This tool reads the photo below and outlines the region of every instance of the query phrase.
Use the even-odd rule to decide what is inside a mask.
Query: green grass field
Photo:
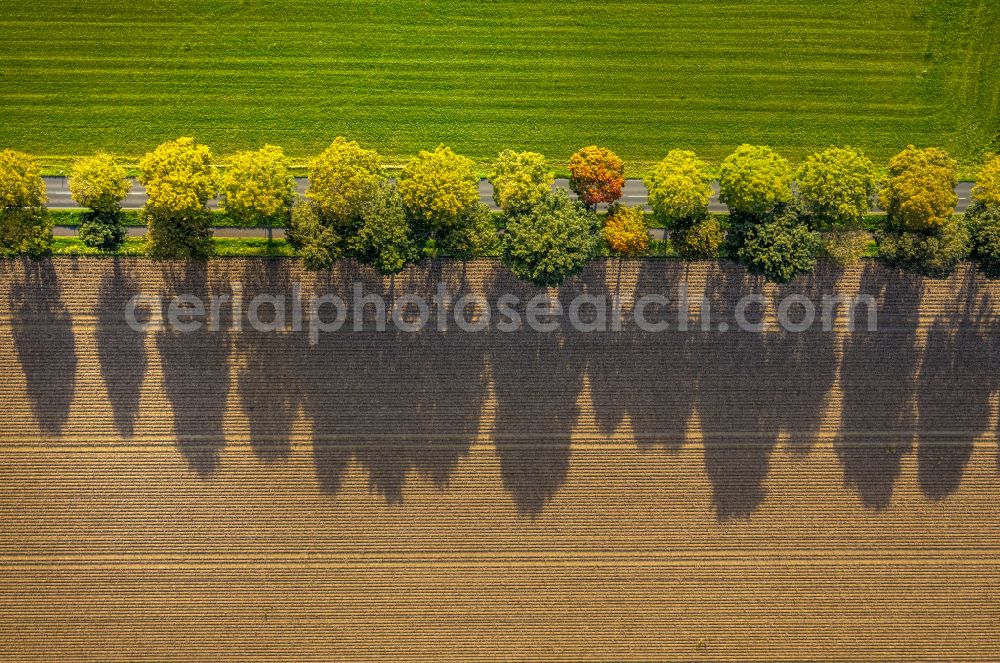
[[[356,138],[398,162],[417,150],[444,142],[484,163],[504,147],[531,148],[562,162],[579,146],[596,142],[616,149],[639,175],[672,147],[693,148],[714,163],[743,141],[771,143],[795,160],[830,143],[859,145],[880,161],[910,143],[940,145],[953,151],[967,168],[1000,144],[1000,6],[997,0],[770,0],[593,2],[576,0],[548,3],[507,0],[294,0],[174,0],[125,3],[121,0],[0,1],[0,145],[35,152],[53,169],[70,157],[104,149],[134,158],[167,138],[193,134],[221,155],[271,141],[302,160],[339,134]]]

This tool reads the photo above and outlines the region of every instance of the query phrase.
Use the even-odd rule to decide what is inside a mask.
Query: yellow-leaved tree
[[[28,154],[11,150],[2,150],[0,154],[0,257],[24,254],[36,256],[46,253],[51,248],[52,234],[52,225],[45,208],[46,192],[37,159]]]
[[[289,241],[299,249],[306,267],[313,270],[328,268],[346,252],[354,250],[362,243],[356,238],[365,222],[365,211],[380,201],[385,175],[381,156],[375,151],[362,148],[357,142],[338,136],[328,148],[309,163],[309,186],[305,201],[301,201],[293,208],[287,235]]]
[[[993,207],[1000,208],[1000,156],[994,156],[983,166],[978,175],[976,184],[973,188],[972,193],[976,202]]]
[[[889,173],[879,197],[882,206],[887,212],[887,228],[879,237],[879,253],[881,258],[889,263],[912,269],[933,277],[942,277],[950,274],[969,253],[971,246],[968,226],[954,216],[956,203],[957,163],[946,151],[938,148],[917,148],[911,145],[890,160]]]
[[[422,151],[407,163],[397,185],[416,242],[426,256],[450,255],[457,257],[469,257],[476,254],[485,255],[495,250],[498,240],[488,207],[479,200],[478,181],[473,162],[442,145],[431,151]]]
[[[311,161],[309,169],[310,187],[306,195],[312,203],[320,220],[342,231],[355,224],[364,206],[378,194],[382,182],[385,176],[381,157],[377,151],[364,149],[355,141],[350,141],[338,136],[325,151]]]
[[[797,191],[803,212],[813,227],[822,230],[847,230],[859,228],[873,201],[875,190],[875,165],[859,150],[849,147],[830,147],[808,157],[799,170],[797,176]]]
[[[415,221],[433,231],[451,228],[461,224],[464,218],[471,213],[479,202],[478,181],[473,162],[466,157],[457,154],[442,144],[432,151],[423,150],[407,163],[399,179],[398,188],[408,215]]]
[[[99,212],[108,212],[120,209],[121,203],[132,189],[132,183],[127,177],[126,169],[110,154],[100,153],[93,156],[83,158],[75,162],[69,181],[70,192],[75,202],[81,206]]]
[[[207,203],[216,192],[217,173],[212,164],[212,153],[208,147],[197,143],[188,136],[161,144],[140,161],[140,182],[145,185],[148,199],[143,211],[148,228],[149,251],[152,256],[159,258],[205,257],[211,252],[211,216],[207,209]]]
[[[758,222],[778,213],[793,200],[792,187],[793,173],[787,161],[768,146],[743,144],[725,159],[720,166],[720,200],[728,206],[733,216],[742,217],[740,221]]]
[[[656,219],[672,229],[679,230],[692,226],[706,217],[712,193],[711,179],[703,162],[699,160],[694,152],[676,149],[669,152],[645,181],[649,194],[648,199]]]
[[[519,152],[512,150],[505,150],[499,154],[493,166],[490,178],[494,188],[493,200],[506,213],[510,214],[526,212],[539,203],[550,190],[554,179],[554,174],[549,168],[543,155],[533,152]]]
[[[80,206],[90,208],[82,216],[79,231],[80,238],[86,245],[108,251],[114,251],[123,243],[127,233],[120,205],[132,188],[132,182],[128,178],[125,168],[110,154],[100,153],[93,156],[80,159],[74,165],[69,184],[71,195]]]
[[[859,150],[848,146],[842,147],[832,146],[808,157],[797,173],[797,195],[803,220],[814,229],[822,232],[822,255],[844,267],[859,263],[871,242],[871,237],[863,228],[864,217],[870,210],[875,197],[876,183],[874,164]]]
[[[228,166],[222,174],[219,181],[220,206],[229,216],[242,225],[263,225],[267,227],[269,240],[272,226],[287,224],[296,195],[295,181],[282,148],[271,145],[266,145],[259,150],[239,152],[228,159]]]
[[[970,240],[971,256],[985,275],[992,279],[1000,278],[1000,155],[988,159],[978,174],[977,181],[972,190],[973,203],[966,211],[964,219],[970,232]]]
[[[890,226],[900,231],[929,232],[942,228],[951,218],[957,204],[955,189],[957,182],[957,162],[944,150],[934,147],[919,149],[911,145],[890,160],[889,172],[879,196],[880,204],[886,212]]]

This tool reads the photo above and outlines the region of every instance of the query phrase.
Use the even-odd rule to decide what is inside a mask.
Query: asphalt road
[[[63,177],[45,177],[45,183],[47,188],[50,208],[57,209],[70,209],[78,207],[72,199],[69,192],[67,178]],[[622,202],[629,205],[643,205],[648,211],[647,198],[647,191],[641,179],[631,179],[626,181],[623,191]],[[145,204],[145,188],[135,181],[132,190],[122,206],[127,209],[139,209]],[[972,183],[962,181],[956,189],[959,199],[957,210],[962,213],[969,205]],[[492,198],[493,188],[490,182],[484,179],[479,182],[480,198],[493,209],[497,209]],[[710,204],[710,212],[725,212],[727,207],[718,201],[718,183],[712,183],[716,193]],[[307,178],[297,178],[298,192],[304,193],[308,185]],[[556,179],[555,188],[568,189],[568,179]],[[217,201],[211,201],[210,207],[217,207]]]

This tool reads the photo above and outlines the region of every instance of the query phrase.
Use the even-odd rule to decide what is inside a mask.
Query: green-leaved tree
[[[293,206],[286,237],[291,244],[298,249],[306,269],[316,271],[330,268],[343,254],[343,239],[330,224],[322,222],[313,204],[301,199]]]
[[[1000,278],[1000,205],[992,205],[978,201],[967,210],[965,216],[970,234],[971,256],[976,262],[982,272],[992,279]]]
[[[748,226],[743,242],[736,254],[738,259],[752,271],[762,274],[769,280],[780,283],[786,282],[813,269],[820,249],[820,239],[818,233],[811,230],[791,212],[785,212],[767,220]]]
[[[358,228],[347,240],[348,249],[358,261],[372,266],[381,274],[392,274],[401,271],[407,263],[414,261],[417,257],[415,242],[400,196],[395,186],[389,182],[384,182],[370,199],[362,207]]]
[[[505,262],[518,277],[540,285],[558,284],[568,277],[582,270],[588,260],[595,257],[600,246],[597,216],[582,203],[571,201],[564,191],[546,194],[539,204],[526,213],[509,217],[503,240],[503,253]]]

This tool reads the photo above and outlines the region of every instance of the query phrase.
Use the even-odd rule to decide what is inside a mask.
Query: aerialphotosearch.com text
[[[242,282],[229,283],[229,292],[204,295],[186,293],[170,296],[140,293],[129,300],[124,313],[128,326],[138,332],[169,330],[178,333],[239,331],[308,333],[310,345],[316,345],[323,333],[397,330],[408,334],[424,331],[480,333],[489,330],[505,333],[529,330],[543,334],[570,330],[581,333],[618,332],[632,327],[646,333],[699,331],[764,333],[772,330],[799,333],[816,329],[832,331],[838,314],[845,314],[847,327],[853,332],[858,311],[863,312],[867,331],[877,330],[877,303],[871,295],[846,296],[841,294],[822,295],[817,301],[801,293],[771,299],[760,292],[748,294],[725,304],[704,297],[692,302],[686,284],[679,284],[671,297],[661,293],[640,294],[626,309],[618,295],[580,293],[570,298],[557,292],[539,292],[527,298],[508,292],[489,297],[474,292],[456,296],[441,282],[430,297],[406,292],[388,297],[381,293],[366,292],[362,283],[354,283],[348,297],[332,292],[303,296],[300,284],[292,284],[289,293],[258,293],[249,298]]]

